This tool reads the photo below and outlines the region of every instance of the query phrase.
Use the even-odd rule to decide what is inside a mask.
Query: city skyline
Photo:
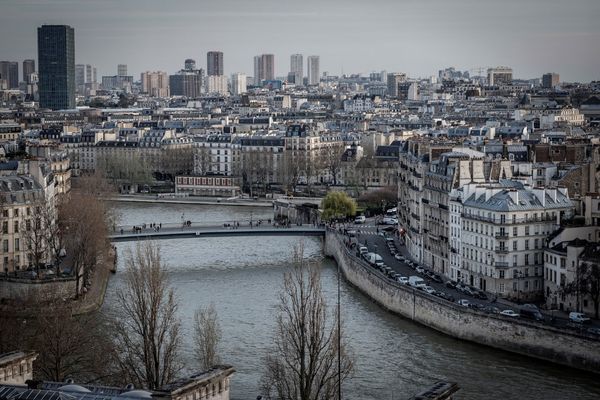
[[[185,58],[201,59],[210,50],[222,51],[227,59],[225,75],[239,70],[251,75],[254,54],[275,54],[275,76],[287,76],[289,56],[295,53],[321,55],[321,70],[333,74],[368,73],[382,70],[404,72],[411,77],[427,77],[446,67],[466,70],[505,65],[512,67],[516,78],[539,78],[548,71],[558,72],[564,81],[587,81],[600,79],[596,66],[600,61],[600,52],[592,51],[600,40],[600,29],[595,22],[600,14],[600,4],[590,0],[576,1],[579,7],[552,2],[531,1],[527,4],[511,1],[474,8],[471,0],[459,0],[452,3],[438,0],[416,3],[376,1],[365,8],[358,2],[320,4],[310,0],[299,11],[270,0],[261,0],[252,5],[236,0],[201,6],[188,0],[165,4],[152,0],[145,2],[134,0],[125,3],[89,1],[84,3],[66,0],[48,2],[7,0],[0,18],[0,35],[12,39],[0,42],[0,59],[21,62],[36,55],[35,29],[45,23],[70,25],[76,30],[76,62],[96,65],[100,75],[112,74],[118,62],[127,64],[131,75],[136,76],[146,70],[177,71]],[[103,55],[110,51],[110,59]]]

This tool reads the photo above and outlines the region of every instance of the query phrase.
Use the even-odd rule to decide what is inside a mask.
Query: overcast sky
[[[162,70],[172,73],[182,68],[185,58],[194,58],[200,67],[206,68],[206,51],[223,50],[226,75],[238,71],[253,75],[253,56],[262,53],[275,53],[276,75],[283,76],[290,70],[289,54],[300,53],[306,55],[320,55],[321,72],[340,73],[367,73],[381,70],[405,72],[412,77],[424,77],[436,74],[439,69],[451,66],[467,70],[500,65],[513,67],[515,78],[539,77],[545,72],[559,72],[563,81],[588,81],[600,79],[600,0],[267,0],[0,0],[0,60],[19,61],[28,58],[37,58],[36,28],[45,23],[70,25],[75,28],[76,62],[96,65],[99,75],[116,74],[117,63],[126,63],[137,80],[143,70]]]

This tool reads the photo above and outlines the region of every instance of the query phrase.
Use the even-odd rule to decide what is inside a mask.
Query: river
[[[456,399],[600,399],[600,381],[597,376],[455,339],[387,312],[342,280],[341,291],[342,316],[348,341],[355,359],[356,372],[344,385],[344,399],[406,399],[438,380],[455,381],[461,388]],[[293,247],[302,239],[290,237],[234,237],[170,240],[159,242],[172,286],[176,287],[184,333],[184,352],[188,365],[192,364],[190,330],[195,309],[213,302],[217,310],[223,334],[220,350],[222,361],[235,367],[237,372],[232,379],[231,399],[255,399],[260,393],[258,386],[261,374],[263,358],[272,343],[277,303],[284,270],[291,263]],[[272,218],[271,210],[262,208],[188,205],[115,203],[123,224],[132,225],[155,222],[178,222],[185,213],[185,219],[210,225],[227,221]],[[305,256],[322,266],[322,285],[332,311],[336,301],[337,284],[335,263],[323,257],[321,238],[305,238]],[[119,272],[111,278],[104,307],[109,309],[115,300],[115,291],[122,282]],[[124,253],[135,244],[119,242],[119,271],[123,270]]]

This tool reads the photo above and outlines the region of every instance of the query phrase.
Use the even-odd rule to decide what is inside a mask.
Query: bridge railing
[[[148,232],[180,229],[183,230],[209,228],[230,228],[267,227],[283,227],[288,225],[276,222],[272,219],[253,219],[248,218],[242,219],[223,221],[196,221],[184,220],[179,222],[155,223],[150,223],[131,225],[133,224],[123,225],[114,225],[111,233],[131,233]],[[295,224],[290,225],[295,227]]]

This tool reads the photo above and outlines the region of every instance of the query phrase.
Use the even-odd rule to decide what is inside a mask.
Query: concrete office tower
[[[388,73],[387,76],[387,83],[388,89],[387,87],[388,92],[387,93],[389,97],[398,97],[399,93],[399,85],[406,81],[406,74],[402,73]]]
[[[195,60],[191,59],[186,59],[184,63],[184,69],[187,71],[192,71],[196,70],[196,64]]]
[[[296,85],[303,85],[303,54],[292,54],[290,58],[290,76],[293,80]]]
[[[260,59],[261,81],[266,80],[275,80],[275,75],[274,54],[261,54]]]
[[[169,97],[169,78],[166,72],[160,71],[154,72],[146,71],[141,74],[142,92],[147,94],[153,97]]]
[[[553,88],[559,85],[559,74],[557,73],[547,73],[542,76],[542,87],[545,88]]]
[[[6,80],[8,89],[15,89],[19,87],[18,62],[0,61],[0,79]]]
[[[262,73],[261,70],[261,56],[254,56],[254,71],[253,84],[258,87],[261,83],[261,79],[260,77]]]
[[[495,68],[489,68],[487,71],[488,85],[492,86],[497,85],[511,85],[513,78],[513,70],[508,67],[504,67],[500,66]]]
[[[97,68],[95,67],[93,67],[92,72],[92,81],[90,82],[94,83],[97,83]],[[88,67],[90,67],[89,64]]]
[[[219,51],[209,51],[207,54],[207,76],[220,76],[224,75],[223,60],[223,53]]]
[[[231,75],[231,93],[234,95],[240,95],[246,92],[247,90],[247,78],[245,74],[241,73],[235,73]]]
[[[76,64],[75,67],[75,80],[76,90],[77,94],[84,94],[85,90],[86,76],[86,65],[82,64]]]
[[[320,77],[319,75],[320,71],[319,62],[319,56],[308,56],[307,59],[307,63],[308,85],[318,85],[320,81]]]
[[[54,109],[72,109],[76,107],[75,98],[75,52],[74,29],[66,25],[44,25],[38,28],[38,45],[39,81],[38,86],[40,107]]]
[[[31,84],[31,75],[35,73],[35,60],[31,59],[28,59],[23,61],[23,81],[27,84]]]
[[[127,76],[127,65],[125,64],[118,64],[117,69],[117,75],[120,76]]]

